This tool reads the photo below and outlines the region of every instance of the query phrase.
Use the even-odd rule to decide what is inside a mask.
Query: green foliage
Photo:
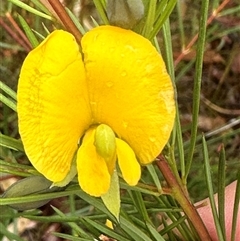
[[[221,37],[232,34],[239,37],[239,28],[235,26],[219,30],[219,23],[207,24],[208,16],[220,7],[218,1],[209,4],[209,1],[198,1],[188,8],[193,11],[188,17],[183,14],[187,7],[181,1],[171,0],[144,0],[145,14],[143,18],[133,29],[152,41],[161,52],[164,57],[168,71],[175,86],[177,105],[176,123],[170,139],[163,153],[180,189],[184,190],[180,196],[165,183],[164,175],[155,164],[144,167],[141,180],[137,186],[129,187],[120,176],[121,198],[121,210],[118,221],[105,206],[102,200],[90,196],[80,190],[75,179],[64,190],[52,191],[45,193],[30,193],[21,196],[0,198],[0,240],[5,236],[10,240],[23,241],[18,233],[10,232],[7,227],[12,222],[18,220],[20,216],[36,221],[42,224],[56,222],[69,227],[69,233],[53,232],[53,235],[70,240],[96,240],[102,234],[120,241],[140,240],[138,241],[165,240],[195,240],[199,238],[193,225],[188,225],[183,210],[188,214],[188,207],[181,206],[181,196],[189,195],[195,202],[209,196],[219,240],[226,240],[224,196],[224,187],[234,180],[238,181],[236,191],[233,219],[232,241],[236,231],[236,223],[240,197],[239,128],[240,118],[239,114],[235,115],[234,122],[228,117],[223,125],[224,129],[216,128],[205,131],[199,128],[199,119],[202,114],[214,118],[222,116],[214,109],[202,107],[202,96],[208,87],[204,90],[206,82],[204,53],[207,45],[218,39],[224,41]],[[5,60],[1,63],[1,78],[0,87],[1,91],[0,95],[2,115],[0,121],[1,132],[0,137],[0,172],[2,181],[12,176],[20,178],[35,177],[39,175],[26,158],[23,146],[18,134],[16,110],[16,81],[23,57],[26,53],[25,49],[18,37],[14,40],[8,37],[9,32],[5,31],[1,35],[0,43],[4,50],[10,51],[12,55],[9,61]],[[9,0],[4,6],[4,14],[9,10],[27,36],[31,46],[36,47],[42,40],[44,34],[61,25],[45,6],[38,0],[24,2],[16,0]],[[80,32],[84,34],[88,28],[100,24],[109,24],[106,11],[106,0],[97,1],[93,0],[94,5],[82,6],[81,12],[77,12],[75,6],[67,6],[66,11]],[[61,200],[62,204],[56,207],[50,206],[53,202],[46,206],[52,210],[51,215],[45,215],[43,211],[37,209],[18,212],[9,206],[27,205],[31,202],[42,202],[46,200]],[[178,48],[185,48],[186,52],[196,49],[196,54],[188,61],[179,60],[174,62],[173,56]],[[239,16],[239,6],[234,4],[230,7],[223,6],[218,16]],[[217,91],[211,92],[213,102],[223,95],[223,84],[219,83]],[[187,114],[191,120],[186,126],[183,118],[186,114],[184,98],[190,94]],[[187,86],[186,90],[182,88],[183,80],[189,77],[190,72],[191,86]],[[222,71],[228,75],[232,59],[227,59],[226,67]],[[198,39],[187,49],[186,45],[198,33]],[[114,230],[104,224],[108,218],[113,224]],[[218,191],[218,207],[216,207],[213,196]],[[15,51],[19,51],[20,57],[14,62]],[[93,9],[91,21],[87,18],[92,7]],[[219,50],[223,43],[219,43]],[[233,144],[238,141],[238,145]]]

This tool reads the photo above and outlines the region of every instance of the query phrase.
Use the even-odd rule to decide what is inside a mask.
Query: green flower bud
[[[94,144],[96,148],[96,152],[102,157],[104,158],[108,167],[110,173],[112,173],[115,167],[116,157],[116,144],[115,135],[113,131],[108,125],[102,124],[96,128],[95,135],[95,140]]]
[[[20,180],[15,183],[8,188],[2,196],[4,198],[10,198],[19,197],[19,200],[24,196],[34,195],[42,193],[47,193],[56,191],[61,189],[56,187],[50,188],[52,184],[53,183],[45,178],[46,177],[40,176],[32,176]],[[42,206],[49,202],[51,200],[47,199],[49,200],[42,200],[24,203],[10,204],[9,206],[15,209],[22,211],[32,209],[34,209]]]
[[[131,29],[143,18],[144,14],[144,4],[143,6],[142,0],[108,0],[107,3],[107,13],[109,20],[110,24],[118,26],[127,29]]]

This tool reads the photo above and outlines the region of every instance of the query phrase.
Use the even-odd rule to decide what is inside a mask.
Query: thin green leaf
[[[16,5],[23,9],[25,9],[25,10],[30,12],[36,15],[44,18],[49,20],[53,20],[54,19],[50,16],[37,10],[36,9],[31,7],[27,4],[26,4],[19,0],[9,0],[7,1],[11,2]]]
[[[223,234],[224,240],[226,240],[226,236],[225,217],[225,177],[226,159],[224,146],[222,145],[219,158],[218,173],[218,207],[219,221],[222,228],[222,232]]]
[[[205,137],[212,137],[207,141],[208,145],[209,146],[230,138],[234,136],[237,136],[240,132],[240,128],[231,129],[233,128],[231,127],[237,126],[240,122],[240,118],[236,118],[236,119],[230,121],[230,122],[223,126],[215,130],[205,133]],[[189,148],[189,141],[185,141],[183,145],[185,150]],[[202,144],[198,144],[197,146],[196,144],[196,150],[199,150],[201,145]],[[200,141],[202,137],[200,135],[197,136],[197,141]],[[219,135],[220,134],[222,135]]]
[[[89,238],[89,237],[86,233],[76,222],[70,222],[72,221],[68,222],[68,224],[76,233],[78,235],[85,238]],[[52,207],[57,214],[62,218],[67,218],[67,216],[65,214],[55,207],[52,206]]]
[[[147,222],[151,223],[151,220],[149,218],[141,193],[136,191],[129,191],[129,194],[131,198],[135,208],[137,209],[139,213],[142,217],[145,222]]]
[[[49,193],[45,194],[32,195],[20,197],[6,198],[0,198],[0,205],[5,205],[18,204],[32,202],[40,200],[44,200],[57,198],[67,196],[71,194],[75,194],[79,191],[77,190],[65,190],[65,191]]]
[[[38,210],[34,210],[19,212],[15,212],[15,210],[9,207],[4,206],[0,206],[0,210],[6,210],[10,209],[11,210],[11,214],[4,214],[4,212],[1,212],[1,216],[0,219],[2,218],[4,219],[9,218],[13,219],[11,218],[16,218],[23,217],[25,214],[31,217],[32,216],[34,217],[41,214],[42,213],[41,211],[37,209]]]
[[[164,7],[164,11],[162,11],[159,19],[157,19],[156,23],[154,25],[153,30],[152,30],[150,35],[149,38],[150,39],[154,38],[162,27],[165,22],[168,18],[173,10],[175,6],[177,1],[175,0],[170,0],[167,5],[165,9]]]
[[[219,16],[224,16],[232,14],[239,13],[240,11],[240,5],[237,5],[236,3],[235,7],[231,8],[227,8],[219,13],[218,16],[221,17]]]
[[[6,161],[0,160],[0,165],[1,167],[4,166],[17,170],[17,169],[21,169],[26,171],[30,173],[34,173],[36,176],[37,172],[32,166],[30,166],[26,165],[17,163],[15,160],[15,158],[13,161],[9,161],[9,159],[4,160]]]
[[[177,17],[178,21],[179,29],[180,36],[182,49],[185,49],[185,33],[183,23],[183,10],[186,3],[181,1],[177,1],[177,12],[178,16]]]
[[[19,20],[29,40],[33,48],[37,47],[39,44],[39,43],[33,32],[25,20],[22,16],[18,15]]]
[[[82,218],[78,217],[73,217],[69,216],[69,217],[67,216],[63,217],[58,215],[46,216],[42,216],[30,215],[26,214],[26,216],[24,213],[20,215],[18,215],[24,217],[31,220],[43,222],[60,222],[58,223],[67,222],[78,222],[82,221],[80,219]]]
[[[218,31],[217,32],[218,28],[214,29],[210,29],[213,31],[210,32],[209,30],[209,37],[208,41],[211,42],[215,40],[220,39],[226,36],[226,35],[235,34],[236,34],[240,32],[239,26],[232,26],[234,27],[230,27],[225,30],[223,30],[219,32]],[[231,57],[230,55],[229,57]],[[238,49],[238,46],[237,47]]]
[[[86,32],[86,31],[79,21],[76,17],[72,12],[73,11],[71,11],[67,8],[65,8],[65,9],[70,17],[74,23],[75,25],[83,36]]]
[[[6,147],[10,149],[16,150],[24,152],[24,148],[22,143],[21,141],[8,136],[0,133],[0,146],[2,146]]]
[[[156,171],[153,165],[151,164],[150,164],[146,166],[148,170],[148,171],[152,178],[154,183],[155,184],[157,188],[160,193],[162,192],[162,189],[160,181],[157,173],[156,172]]]
[[[209,195],[209,198],[213,215],[218,237],[219,239],[219,241],[224,241],[224,239],[218,216],[217,211],[216,204],[214,198],[213,186],[211,185],[213,184],[211,174],[211,167],[210,167],[208,151],[207,144],[205,140],[204,135],[202,139],[203,148],[203,152],[204,164],[206,181]]]
[[[141,229],[128,220],[122,216],[120,218],[120,225],[123,230],[127,233],[128,233],[130,237],[134,240],[141,241],[152,241]]]
[[[179,177],[177,165],[173,151],[175,146],[176,139],[177,137],[177,143],[179,152],[179,156],[182,176],[185,172],[185,166],[184,155],[183,146],[182,131],[180,123],[180,117],[177,99],[177,92],[175,82],[175,72],[174,67],[173,56],[171,40],[171,31],[169,19],[167,19],[163,26],[162,30],[164,42],[164,49],[166,65],[169,74],[171,78],[174,89],[175,94],[176,116],[175,124],[173,129],[171,138],[170,143],[172,151],[171,159],[170,157],[169,159],[169,163],[171,166],[171,168],[175,174],[177,178]],[[180,179],[179,182],[180,184]]]
[[[144,193],[149,195],[158,196],[159,196],[163,193],[158,192],[157,190],[155,191],[149,190],[147,189],[147,185],[145,185],[145,186],[140,183],[139,182],[138,186],[130,186],[123,181],[120,181],[120,187],[127,190],[140,191],[138,192]]]
[[[38,0],[31,0],[32,4],[33,2],[35,6],[38,7],[38,8],[49,16],[51,16],[51,12],[46,8],[48,7],[46,7]]]
[[[91,15],[90,17],[93,23],[94,27],[98,27],[99,25],[100,24],[96,21],[98,20],[95,20]]]
[[[173,224],[173,228],[174,226],[179,232],[185,241],[186,240],[195,240],[194,236],[190,230],[189,229],[189,224],[188,226],[184,220],[186,219],[186,215],[182,220],[182,214],[179,212],[168,212],[167,215]],[[161,206],[164,206],[168,208],[175,208],[177,207],[176,204],[172,204],[174,200],[170,200],[173,199],[169,196],[161,196],[156,198],[159,202],[160,207]],[[162,229],[161,233],[163,236],[162,232],[164,232]],[[181,222],[178,221],[181,220]],[[167,226],[166,228],[168,228]],[[165,231],[165,228],[164,229]]]
[[[178,107],[178,104],[176,104],[176,116],[175,123],[174,127],[173,132],[176,132],[176,139],[178,154],[178,156],[180,164],[181,176],[185,176],[185,165],[184,150],[182,134],[182,129],[180,119],[180,115]],[[184,183],[183,183],[184,185],[186,184]]]
[[[193,59],[188,62],[188,63],[183,66],[180,67],[182,68],[178,70],[178,73],[175,80],[176,83],[181,80],[184,76],[186,76],[188,72],[192,69],[195,62],[195,58],[193,58]]]
[[[201,11],[201,15],[199,29],[199,34],[197,46],[196,60],[194,80],[193,99],[193,108],[191,130],[191,134],[190,145],[186,162],[186,170],[185,175],[183,178],[185,183],[190,170],[193,158],[193,156],[195,149],[197,135],[198,123],[198,118],[200,102],[201,85],[202,79],[203,57],[205,51],[206,31],[208,12],[209,0],[206,0],[202,1]]]
[[[99,231],[100,231],[100,233],[107,235],[107,236],[118,240],[124,241],[128,241],[130,240],[125,237],[119,234],[115,231],[109,228],[104,224],[102,224],[98,222],[96,222],[86,217],[82,218],[90,225]]]
[[[150,33],[153,27],[153,26],[155,19],[156,10],[157,0],[150,0],[149,3],[148,7],[148,11],[145,22],[143,32],[142,30],[142,35],[146,37],[147,38],[152,39],[148,37],[150,37]],[[152,38],[156,36],[155,35],[153,36],[152,37]]]
[[[81,190],[80,190],[75,194],[77,195],[88,203],[92,205],[96,208],[100,210],[102,212],[106,214],[109,218],[110,219],[115,221],[115,222],[117,221],[115,217],[111,213],[105,206],[102,202],[95,198],[87,194]]]
[[[44,40],[46,37],[40,33],[36,31],[33,29],[32,28],[32,32],[36,34],[36,36],[42,40]],[[43,23],[43,27],[47,34],[50,34],[50,32]]]
[[[179,224],[183,223],[184,221],[185,219],[186,221],[186,216],[183,216],[177,220],[172,222],[171,224],[167,224],[167,225],[164,229],[160,231],[160,233],[162,236],[173,230],[175,228],[179,229]]]
[[[167,5],[169,0],[161,0],[161,1],[157,3],[156,12],[156,20],[155,20],[156,22],[158,18],[159,20],[159,18],[165,9]]]
[[[7,174],[5,173],[7,173],[11,175],[22,177],[25,177],[32,176],[32,174],[22,171],[18,171],[15,169],[11,169],[3,168],[3,166],[0,166],[0,172]],[[0,204],[1,206],[1,202]]]
[[[236,236],[236,231],[238,227],[237,228],[237,223],[239,211],[240,195],[240,171],[238,171],[237,178],[237,184],[235,194],[234,206],[233,213],[232,224],[231,241],[235,241],[237,237]]]
[[[24,51],[24,48],[16,44],[5,43],[0,41],[0,48],[3,49],[3,48],[6,49],[10,49],[14,51]]]
[[[17,112],[17,110],[16,101],[13,100],[5,96],[1,93],[0,94],[0,101],[6,105],[14,111]]]
[[[81,223],[85,230],[89,230],[87,231],[93,236],[98,237],[102,234],[96,227],[95,229],[95,225],[93,225],[87,222],[85,218],[84,217],[81,221]]]
[[[97,12],[99,15],[104,24],[105,25],[109,25],[108,17],[107,16],[106,11],[106,7],[103,2],[104,1],[97,0],[93,0],[95,6],[97,10]]]
[[[171,39],[171,29],[169,19],[167,19],[163,26],[163,31],[162,29],[164,41],[164,59],[166,64],[167,70],[171,78],[172,82],[174,86],[175,91],[176,93],[175,80],[175,74],[173,58],[172,46]]]
[[[64,234],[56,232],[51,232],[51,234],[55,235],[57,237],[63,238],[64,240],[79,241],[92,241],[95,239],[91,238],[82,238],[73,236],[68,234]]]
[[[156,229],[156,228],[153,227],[150,223],[146,222],[146,225],[149,231],[156,241],[165,241],[165,240],[159,233]]]
[[[4,82],[0,81],[0,89],[2,90],[16,101],[17,100],[17,96],[16,92],[6,85]]]

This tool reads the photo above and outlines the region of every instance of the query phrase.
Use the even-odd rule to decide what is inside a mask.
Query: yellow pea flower
[[[112,173],[116,166],[117,160],[124,179],[130,185],[136,185],[141,175],[140,164],[150,164],[162,150],[169,138],[174,123],[175,111],[174,92],[170,78],[166,71],[165,65],[160,55],[148,40],[132,31],[110,26],[102,26],[94,29],[85,34],[81,40],[82,54],[79,50],[79,46],[71,34],[62,30],[55,30],[36,48],[29,53],[24,62],[21,70],[18,88],[18,103],[19,129],[26,153],[34,167],[48,179],[55,183],[62,183],[71,174],[77,172],[80,186],[87,193],[94,196],[100,196],[106,193],[109,189]],[[72,160],[76,160],[76,170],[72,172],[75,166]]]

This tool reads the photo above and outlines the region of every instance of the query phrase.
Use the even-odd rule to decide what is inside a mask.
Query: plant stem
[[[69,16],[66,11],[64,7],[59,1],[60,0],[48,0],[48,1],[58,16],[60,20],[61,20],[67,31],[71,32],[75,37],[78,43],[80,43],[80,42],[82,35],[75,25],[74,23]]]
[[[13,27],[14,30],[13,31],[17,33],[19,36],[17,40],[17,42],[21,42],[23,41],[24,43],[24,47],[25,45],[27,46],[27,50],[30,51],[32,48],[31,44],[29,40],[24,33],[20,28],[17,23],[9,12],[8,11],[5,15]]]
[[[186,195],[185,195],[184,191],[179,184],[176,179],[173,173],[164,157],[162,156],[163,155],[159,156],[158,161],[156,162],[158,167],[162,173],[170,188],[171,188],[173,197],[176,199],[191,222],[196,231],[199,236],[200,240],[209,241],[211,241],[211,238],[203,222],[195,208],[190,202]]]
[[[5,29],[12,38],[28,52],[33,48],[25,42],[22,38],[18,36],[16,29],[11,28],[8,23],[6,23],[3,19],[3,17],[0,17],[0,22],[1,30],[4,29]]]

